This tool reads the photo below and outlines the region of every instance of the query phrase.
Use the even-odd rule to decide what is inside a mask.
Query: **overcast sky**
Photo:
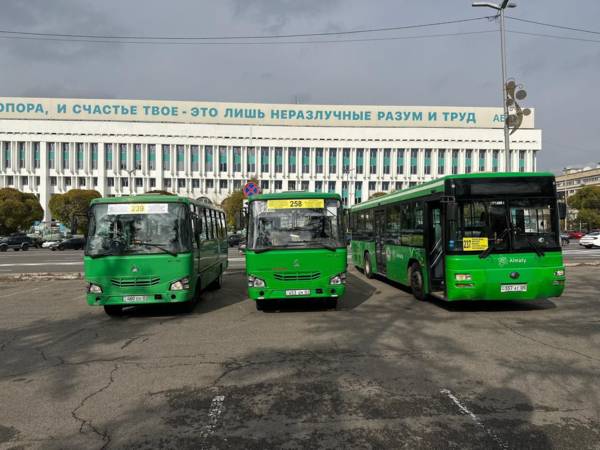
[[[324,44],[254,45],[139,45],[0,39],[0,96],[27,96],[193,100],[257,102],[457,106],[501,106],[500,50],[498,32],[447,37]],[[472,8],[468,0],[170,0],[51,0],[2,0],[0,7],[0,29],[16,31],[129,36],[229,36],[302,33],[388,27],[428,23],[490,15],[490,8]],[[580,165],[600,162],[600,140],[598,106],[600,102],[600,42],[571,41],[509,33],[508,38],[508,74],[523,84],[529,95],[523,104],[536,108],[536,126],[543,130],[543,149],[539,156],[539,169],[559,170],[567,165]],[[600,0],[516,0],[518,7],[508,11],[512,16],[544,22],[600,31]],[[399,37],[497,29],[497,22],[484,20],[440,27],[333,38]],[[508,20],[508,29],[600,40],[600,34],[578,33],[542,27]]]

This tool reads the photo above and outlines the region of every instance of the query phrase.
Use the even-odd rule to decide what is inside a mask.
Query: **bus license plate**
[[[506,285],[501,285],[501,292],[527,292],[527,284],[504,284]]]
[[[139,295],[135,296],[125,296],[123,297],[123,301],[127,303],[132,303],[143,302],[147,300],[147,296],[143,296]]]
[[[286,290],[286,296],[291,296],[308,295],[310,294],[310,290]]]

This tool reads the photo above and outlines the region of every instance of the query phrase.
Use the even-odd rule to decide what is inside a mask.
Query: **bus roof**
[[[393,192],[367,201],[351,207],[350,211],[356,211],[364,209],[368,209],[377,206],[392,203],[396,201],[420,197],[424,195],[426,190],[429,193],[443,192],[446,180],[463,179],[490,179],[524,177],[554,177],[554,174],[550,172],[512,172],[492,173],[484,172],[482,173],[476,173],[457,175],[448,175],[407,189],[399,190]]]
[[[257,200],[289,199],[310,199],[317,198],[334,199],[341,200],[340,194],[334,193],[320,193],[300,191],[287,191],[289,192],[274,193],[254,195],[248,198],[249,202]]]
[[[196,200],[186,197],[175,195],[153,194],[143,194],[139,195],[135,195],[116,197],[106,197],[93,199],[90,204],[121,203],[180,203],[201,205],[207,208],[220,210],[221,208],[217,205],[201,200]]]

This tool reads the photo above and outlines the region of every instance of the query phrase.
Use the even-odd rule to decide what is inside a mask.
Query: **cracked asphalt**
[[[380,280],[369,280],[351,269],[348,292],[337,311],[294,303],[275,313],[260,313],[246,297],[242,271],[227,273],[223,290],[205,292],[193,313],[187,315],[176,307],[133,309],[123,319],[109,319],[102,310],[85,305],[82,280],[44,281],[2,281],[0,296],[0,448],[237,448],[254,449],[277,448],[448,448],[600,449],[600,268],[580,267],[569,269],[567,290],[563,298],[527,303],[483,303],[449,304],[416,301],[405,291]]]

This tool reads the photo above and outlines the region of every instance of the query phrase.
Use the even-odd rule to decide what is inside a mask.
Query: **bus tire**
[[[417,299],[422,301],[426,299],[426,296],[424,292],[424,283],[422,271],[420,264],[417,261],[411,264],[408,273],[410,286],[414,297]]]
[[[218,277],[212,282],[210,286],[212,290],[217,290],[221,288],[223,283],[223,271],[221,268]]]
[[[366,277],[370,279],[373,278],[373,274],[372,267],[370,259],[370,255],[368,251],[364,253],[364,273]]]
[[[120,305],[104,305],[104,310],[107,315],[111,317],[119,317],[123,315],[123,307]]]

